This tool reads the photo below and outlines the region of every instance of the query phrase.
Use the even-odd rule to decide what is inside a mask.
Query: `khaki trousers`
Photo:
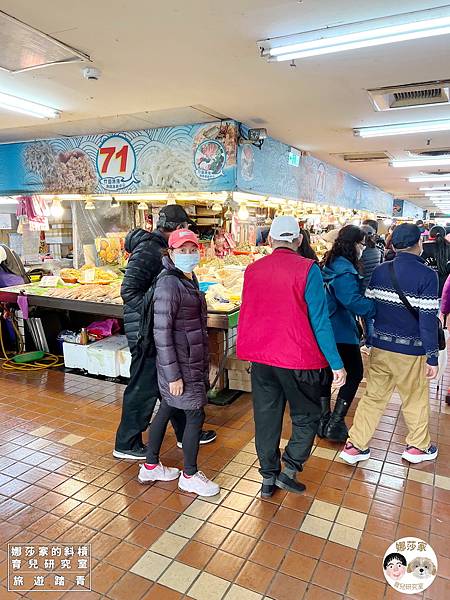
[[[370,356],[366,390],[357,407],[354,418],[353,425],[349,432],[349,440],[357,449],[366,450],[390,399],[394,390],[398,390],[402,403],[402,411],[408,430],[406,441],[408,445],[424,450],[430,446],[429,422],[430,409],[429,404],[429,383],[425,376],[426,356],[411,356],[373,348]]]

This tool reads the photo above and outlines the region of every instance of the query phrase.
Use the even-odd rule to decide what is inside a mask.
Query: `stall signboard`
[[[394,217],[417,220],[418,219],[423,219],[424,209],[418,206],[407,200],[399,199],[394,199],[393,204],[393,209],[392,213]]]
[[[237,187],[242,191],[268,195],[313,203],[326,204],[390,215],[392,211],[393,197],[378,188],[312,156],[299,155],[291,147],[268,137],[260,148],[247,144],[238,147]]]
[[[52,193],[71,194],[85,194],[120,193],[220,191],[235,189],[237,125],[233,120],[203,124],[182,126],[107,134],[102,134],[60,138],[30,142],[0,145],[0,194]]]

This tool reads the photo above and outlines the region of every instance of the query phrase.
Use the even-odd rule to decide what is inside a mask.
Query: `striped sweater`
[[[438,293],[438,281],[436,273],[426,266],[420,257],[410,253],[402,252],[393,260],[400,287],[413,307],[419,312],[419,321],[404,306],[394,288],[389,271],[389,263],[382,263],[374,272],[366,296],[376,301],[376,312],[372,345],[383,350],[409,355],[426,355],[428,364],[434,366],[438,364],[438,346],[436,318],[439,306]]]

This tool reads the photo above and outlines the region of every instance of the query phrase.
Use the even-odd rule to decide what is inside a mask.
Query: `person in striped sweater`
[[[429,380],[435,378],[438,372],[438,339],[437,316],[439,306],[438,293],[438,279],[436,273],[426,265],[421,257],[422,245],[420,229],[414,224],[402,224],[393,231],[392,242],[397,254],[393,262],[380,265],[374,272],[366,294],[376,302],[376,311],[366,391],[358,405],[346,445],[340,455],[342,459],[351,464],[370,458],[369,442],[396,387],[401,397],[403,414],[408,430],[403,458],[413,464],[436,459],[438,452],[437,447],[431,444],[429,428]],[[402,291],[410,305],[408,309],[401,297]]]

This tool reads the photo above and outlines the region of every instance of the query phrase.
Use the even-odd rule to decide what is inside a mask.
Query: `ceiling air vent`
[[[332,156],[338,157],[342,159],[347,162],[355,163],[368,162],[388,162],[392,158],[387,152],[381,151],[374,152],[358,152],[340,153],[332,154]]]
[[[368,90],[369,96],[376,111],[386,111],[400,109],[423,107],[431,105],[441,105],[450,103],[450,80],[438,80],[440,81],[425,82],[388,87],[384,87]]]
[[[439,157],[446,156],[450,155],[450,148],[446,147],[442,148],[436,148],[431,150],[429,149],[412,149],[406,150],[407,154],[411,157]]]

